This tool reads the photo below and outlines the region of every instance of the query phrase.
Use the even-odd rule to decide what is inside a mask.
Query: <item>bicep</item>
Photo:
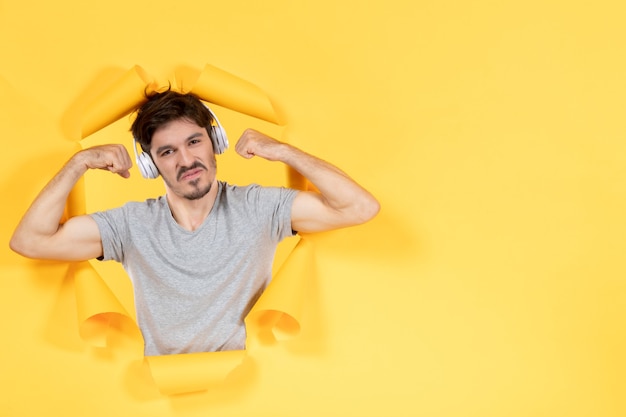
[[[306,233],[321,232],[351,225],[350,219],[346,217],[344,213],[329,206],[322,195],[316,192],[306,191],[300,191],[296,196],[292,205],[291,216],[292,229],[296,231]]]
[[[63,224],[59,226],[57,233],[51,237],[47,245],[49,251],[45,257],[51,259],[71,261],[79,261],[93,259],[102,256],[103,251],[100,232],[96,222],[90,215],[83,215],[71,218]]]

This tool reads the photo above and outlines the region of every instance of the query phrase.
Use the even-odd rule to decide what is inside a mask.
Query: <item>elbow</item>
[[[18,254],[26,257],[30,257],[28,253],[28,246],[24,244],[23,240],[18,238],[16,235],[13,235],[10,240],[9,242],[9,246],[12,251]]]
[[[19,254],[24,256],[24,250],[18,238],[17,239],[15,235],[13,235],[10,240],[9,242],[9,246],[12,251]]]
[[[14,234],[9,242],[9,246],[12,251],[22,256],[33,259],[39,258],[38,257],[33,244],[29,243],[27,239],[22,238],[19,236]]]
[[[377,216],[381,209],[381,207],[380,203],[377,199],[372,196],[370,203],[368,205],[368,221],[372,220],[373,218]]]
[[[380,204],[376,198],[370,195],[369,194],[368,198],[364,199],[359,206],[358,212],[355,218],[357,219],[357,224],[363,224],[368,222],[374,218],[379,213],[381,208]]]

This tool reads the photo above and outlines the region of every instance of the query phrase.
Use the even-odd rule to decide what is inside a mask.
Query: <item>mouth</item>
[[[187,181],[195,179],[199,177],[202,173],[203,172],[203,168],[198,167],[194,168],[187,169],[181,172],[179,172],[178,177],[178,181]]]

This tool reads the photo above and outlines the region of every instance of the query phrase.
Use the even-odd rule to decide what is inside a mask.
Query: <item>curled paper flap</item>
[[[276,124],[280,124],[274,108],[267,94],[255,85],[223,70],[211,65],[207,64],[204,69],[197,77],[189,91],[204,100],[232,110]],[[145,70],[139,66],[135,65],[87,106],[84,113],[82,123],[82,139],[128,115],[146,101],[146,95],[158,89],[156,82],[150,79]],[[182,85],[184,81],[180,80],[176,84]]]
[[[140,66],[135,66],[128,71],[87,106],[83,117],[82,130],[82,138],[86,137],[129,114],[139,106],[142,102],[146,101],[146,93],[156,88],[156,84],[152,81],[144,70]]]
[[[302,237],[298,243],[272,280],[270,284],[245,319],[248,338],[257,338],[265,343],[284,340],[294,337],[299,333],[304,301],[306,297],[306,288],[313,279],[314,268],[312,244]]]
[[[77,305],[77,312],[79,324],[79,334],[85,341],[96,347],[118,347],[120,342],[125,339],[135,342],[143,348],[143,341],[138,326],[116,296],[87,261],[73,265],[71,272],[74,276]]]
[[[247,352],[243,350],[230,351],[152,356],[145,357],[145,361],[149,367],[153,378],[160,392],[164,395],[172,395],[206,390],[210,387],[223,382],[243,361]]]
[[[265,92],[255,85],[245,80],[209,64],[207,64],[191,88],[191,92],[204,100],[235,111],[276,124],[280,124],[274,108],[269,98]]]

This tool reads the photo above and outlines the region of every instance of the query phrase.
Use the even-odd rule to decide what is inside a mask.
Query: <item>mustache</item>
[[[181,180],[180,179],[187,171],[198,168],[203,168],[201,169],[207,170],[206,166],[200,162],[198,160],[188,167],[181,167],[178,172],[177,175],[177,180]]]

